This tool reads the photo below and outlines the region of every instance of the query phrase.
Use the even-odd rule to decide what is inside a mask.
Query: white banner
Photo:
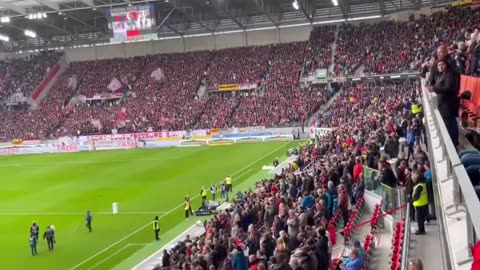
[[[152,78],[157,81],[160,81],[164,79],[165,77],[163,70],[160,68],[158,68],[154,70],[151,74],[151,78]]]
[[[111,81],[107,87],[107,88],[113,92],[114,92],[120,89],[122,86],[121,82],[116,78],[114,77]]]

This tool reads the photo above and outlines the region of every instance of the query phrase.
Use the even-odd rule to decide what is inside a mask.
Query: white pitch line
[[[195,224],[191,226],[182,233],[166,244],[162,246],[159,250],[163,250],[165,249],[172,244],[179,241],[177,240],[180,239],[183,235],[184,234],[189,231],[196,226],[198,226]],[[137,269],[138,267],[152,258],[159,253],[157,252],[159,251],[155,252],[149,256],[132,268],[132,270]]]
[[[151,225],[153,223],[149,222],[148,223],[115,242],[88,258],[76,265],[69,269],[72,270],[77,269],[81,266],[108,250],[120,243]],[[263,156],[231,175],[232,176],[234,176],[255,164],[266,157],[274,153],[282,148],[289,143],[286,143],[281,146]],[[182,203],[177,206],[171,210],[160,216],[159,219],[160,219],[169,214],[182,207],[184,203]],[[195,198],[199,197],[200,193],[191,198],[191,200],[195,199]]]
[[[152,244],[127,244],[122,248],[118,250],[102,260],[97,263],[89,268],[88,270],[94,269],[94,268],[108,260],[112,257],[116,255],[127,248],[131,246],[147,246]]]
[[[41,212],[37,213],[33,212],[0,212],[0,216],[57,216],[78,215],[85,215],[85,212]],[[118,214],[114,214],[111,212],[92,212],[92,215],[133,215],[160,214],[164,214],[168,212],[119,212]]]

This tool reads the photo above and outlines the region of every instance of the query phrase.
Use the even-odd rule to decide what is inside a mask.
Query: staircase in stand
[[[312,126],[313,121],[318,119],[320,115],[323,115],[338,97],[339,96],[340,96],[343,90],[344,89],[340,89],[339,91],[334,94],[326,104],[322,105],[318,111],[314,113],[313,114],[307,121],[307,125],[305,125],[309,127]]]
[[[337,44],[336,42],[337,40],[340,27],[340,25],[337,25],[335,30],[334,37],[334,41],[331,46],[331,63],[332,63],[328,68],[328,73],[331,74],[335,71],[335,59]]]

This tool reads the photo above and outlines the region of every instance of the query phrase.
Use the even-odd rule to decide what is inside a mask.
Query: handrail
[[[410,227],[411,227],[410,214],[410,208],[408,205],[406,208],[405,223],[404,230],[403,245],[402,243],[401,265],[401,270],[407,270],[408,268],[409,251],[410,247],[409,248],[411,230]]]
[[[434,93],[429,93],[423,83],[422,87],[426,125],[426,129],[429,142],[428,146],[432,169],[432,174],[434,181],[434,195],[436,207],[437,218],[440,228],[440,242],[443,254],[439,256],[442,260],[444,269],[465,269],[471,261],[473,257],[468,253],[467,244],[474,244],[480,235],[480,213],[477,212],[480,207],[480,203],[473,186],[454,146],[442,117],[437,107],[437,95]]]

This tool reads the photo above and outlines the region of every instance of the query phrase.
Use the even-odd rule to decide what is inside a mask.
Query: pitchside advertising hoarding
[[[84,136],[64,137],[54,140],[42,141],[36,140],[24,141],[16,139],[8,143],[4,143],[0,144],[0,155],[30,154],[53,153],[62,153],[86,151],[144,148],[157,148],[181,146],[194,146],[211,145],[253,142],[280,141],[290,141],[294,137],[288,132],[281,132],[277,129],[267,129],[264,127],[248,127],[246,128],[212,129],[164,132],[151,132],[124,134],[111,134]]]

